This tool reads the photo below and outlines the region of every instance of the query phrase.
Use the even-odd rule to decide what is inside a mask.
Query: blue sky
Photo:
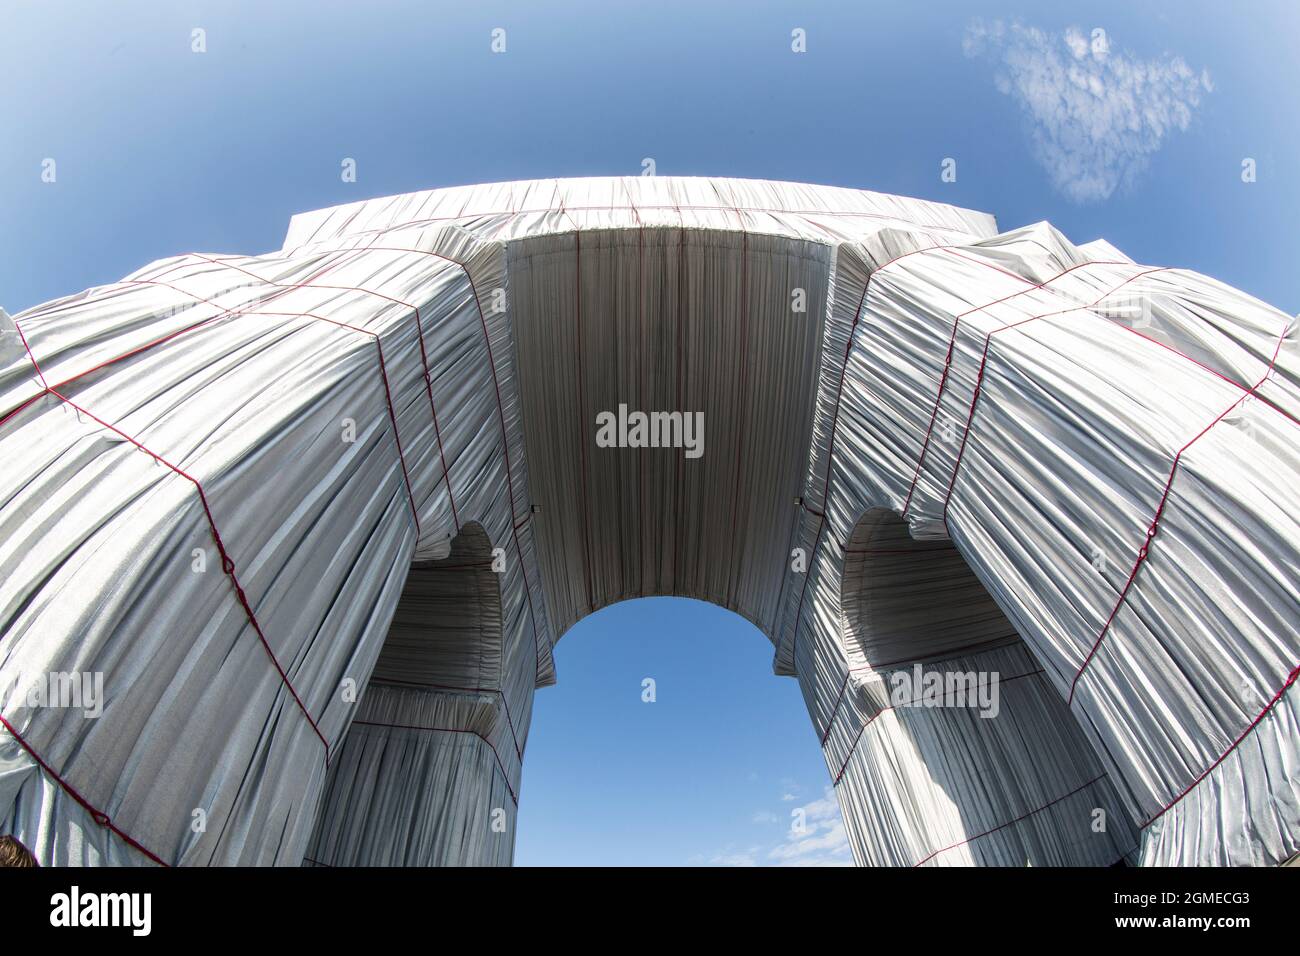
[[[654,157],[659,173],[740,176],[822,182],[938,199],[995,213],[1004,229],[1047,218],[1080,243],[1103,235],[1139,261],[1197,268],[1295,313],[1300,307],[1296,213],[1300,206],[1300,69],[1294,52],[1300,9],[1294,2],[1212,3],[878,3],[850,2],[461,3],[43,2],[7,0],[0,13],[0,303],[11,312],[125,274],[153,259],[186,251],[255,253],[278,247],[291,213],[355,199],[460,183],[540,177],[640,173],[642,158]],[[618,605],[579,623],[558,646],[559,686],[540,693],[524,775],[518,863],[729,863],[838,862],[846,858],[824,790],[829,780],[794,682],[770,676],[771,646],[741,618],[695,602],[659,600]],[[791,841],[791,808],[808,807],[809,836]],[[658,702],[641,703],[641,678],[657,679]],[[342,158],[357,159],[357,183],[340,181]],[[492,28],[506,29],[506,53],[489,51]],[[792,29],[807,31],[807,53],[791,52]],[[207,53],[191,52],[193,28],[206,30]],[[956,159],[957,181],[940,182],[941,162]],[[55,159],[56,182],[41,182],[43,160]],[[1245,158],[1255,160],[1256,182],[1241,182]]]

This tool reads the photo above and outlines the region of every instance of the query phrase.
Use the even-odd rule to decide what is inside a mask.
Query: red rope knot
[[[1137,558],[1137,564],[1141,564],[1146,559],[1148,552],[1148,545],[1144,543],[1142,547],[1139,550]]]
[[[235,568],[233,560],[227,555],[223,553],[222,558],[222,567],[225,574],[233,575]]]
[[[91,808],[90,813],[95,822],[102,827],[107,828],[111,826],[111,820],[108,814],[96,809]]]

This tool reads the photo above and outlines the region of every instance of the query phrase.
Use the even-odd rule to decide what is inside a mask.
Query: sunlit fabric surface
[[[1300,850],[1300,776],[1294,686],[1300,654],[1299,343],[1292,318],[1204,275],[1136,264],[1103,240],[1077,246],[1046,223],[1000,233],[992,217],[946,205],[841,188],[739,180],[650,177],[492,183],[369,200],[294,217],[282,249],[265,255],[191,254],[153,263],[120,281],[0,319],[0,832],[15,833],[44,864],[501,864],[510,861],[534,689],[554,682],[553,642],[581,617],[613,602],[652,593],[700,597],[743,614],[774,641],[776,673],[798,677],[860,864],[1271,864]],[[620,409],[703,413],[703,450],[598,446],[596,416]],[[997,710],[900,697],[900,681],[929,673],[994,680]],[[50,675],[102,674],[102,714],[38,699]]]

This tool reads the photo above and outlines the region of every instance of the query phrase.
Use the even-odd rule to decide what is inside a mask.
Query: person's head
[[[35,859],[23,844],[10,835],[0,835],[0,868],[7,867],[21,868],[28,867],[33,867],[37,865]]]

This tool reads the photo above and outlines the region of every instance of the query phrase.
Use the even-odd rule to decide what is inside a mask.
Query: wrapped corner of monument
[[[534,689],[554,683],[553,642],[580,618],[615,601],[660,593],[704,599],[744,615],[774,642],[776,672],[798,677],[838,795],[855,860],[880,865],[1280,864],[1300,850],[1300,738],[1294,686],[1300,654],[1300,339],[1291,317],[1197,273],[1138,265],[1103,239],[1076,246],[1045,222],[1000,234],[992,217],[935,203],[832,187],[741,180],[640,177],[495,183],[368,200],[293,217],[283,250],[261,256],[191,254],[153,263],[121,281],[0,318],[0,803],[0,823],[47,864],[505,865],[511,858]],[[621,422],[616,442],[595,439],[602,412]],[[625,424],[639,414],[657,429],[652,443]]]

